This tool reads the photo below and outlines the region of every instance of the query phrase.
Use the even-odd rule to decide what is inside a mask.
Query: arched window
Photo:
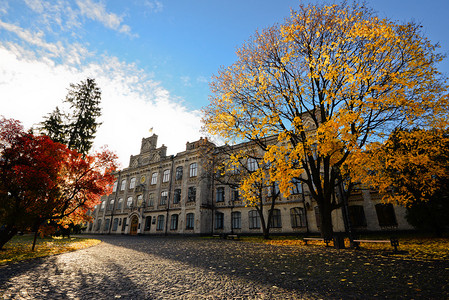
[[[166,191],[165,191],[161,192],[160,206],[161,205],[166,205],[168,196],[168,192]]]
[[[305,220],[304,209],[299,207],[295,207],[290,209],[291,223],[292,228],[304,227],[305,225]]]
[[[183,175],[183,168],[182,166],[178,166],[176,169],[176,180],[181,180]]]
[[[270,226],[268,227],[273,228],[280,228],[282,227],[281,216],[281,211],[278,209],[273,209],[272,213],[271,222],[269,222]]]
[[[122,180],[120,190],[123,191],[125,190],[126,184],[126,180]]]
[[[159,215],[157,218],[157,226],[156,230],[160,231],[164,229],[164,215]]]
[[[118,183],[116,180],[113,185],[113,192],[116,192]]]
[[[224,225],[224,214],[220,212],[216,212],[215,215],[215,229],[223,229]]]
[[[137,198],[137,207],[141,207],[143,203],[143,195],[139,195]]]
[[[132,197],[128,197],[127,200],[127,208],[130,208],[132,204],[133,200],[133,198]]]
[[[104,227],[104,231],[108,231],[109,230],[110,220],[111,219],[105,219]]]
[[[103,211],[105,209],[106,201],[102,201],[100,208],[100,211]]]
[[[188,213],[186,216],[186,229],[194,229],[194,214],[192,213]]]
[[[225,198],[225,191],[224,187],[218,187],[216,193],[216,202],[224,202]]]
[[[178,214],[173,214],[172,216],[171,214],[170,226],[170,230],[177,230],[178,226],[178,216],[179,218]]]
[[[123,203],[123,198],[119,198],[116,208],[117,209],[119,210],[122,209]]]
[[[109,203],[109,207],[108,210],[113,210],[114,208],[114,204],[115,200],[113,199],[111,199]]]
[[[232,228],[235,229],[240,229],[241,227],[241,212],[232,212],[231,216],[232,224]]]
[[[170,177],[170,170],[168,169],[166,170],[164,170],[163,175],[163,182],[168,182]]]
[[[252,229],[259,229],[261,225],[260,224],[260,218],[259,214],[257,210],[252,210],[248,212],[249,220],[249,228]]]
[[[173,203],[176,204],[180,202],[181,200],[181,189],[175,189],[174,192]]]
[[[257,170],[258,168],[258,164],[256,160],[257,159],[252,158],[248,158],[247,163],[247,165],[248,171],[252,172]]]
[[[148,199],[148,206],[152,206],[150,207],[154,206],[154,197],[155,199],[154,193],[150,193]]]
[[[190,169],[189,175],[190,173],[190,177],[194,177],[197,176],[197,163],[192,163],[191,165],[190,163],[190,167],[189,171]]]
[[[196,201],[196,187],[189,187],[188,190],[188,200],[189,202],[193,202]]]
[[[153,173],[152,176],[151,181],[151,185],[153,185],[157,184],[157,181],[158,173]]]
[[[131,189],[135,188],[136,178],[134,177],[132,177],[130,181],[129,188],[130,189]]]
[[[151,222],[152,218],[151,216],[147,216],[145,219],[145,229],[143,230],[147,231],[151,229]]]
[[[118,218],[114,218],[113,222],[112,231],[117,231],[119,219]]]

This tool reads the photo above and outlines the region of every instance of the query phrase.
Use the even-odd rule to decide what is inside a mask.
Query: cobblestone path
[[[449,299],[449,262],[421,262],[369,255],[351,250],[337,250],[321,247],[292,247],[274,246],[235,241],[194,238],[110,236],[94,236],[104,242],[98,245],[87,249],[55,256],[0,266],[0,296],[4,299],[341,299],[373,299],[396,298],[411,299]]]

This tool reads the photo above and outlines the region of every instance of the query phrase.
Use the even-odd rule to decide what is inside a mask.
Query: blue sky
[[[257,30],[265,28],[289,16],[290,8],[297,8],[301,1],[279,0],[182,0],[117,0],[111,1],[89,0],[56,0],[52,1],[30,0],[0,1],[0,114],[9,117],[19,119],[28,127],[40,122],[43,116],[52,111],[56,105],[60,105],[70,83],[76,83],[88,76],[96,78],[103,91],[103,124],[98,133],[95,146],[106,144],[119,154],[123,167],[127,166],[129,155],[138,153],[141,138],[149,135],[148,130],[153,127],[155,133],[159,135],[159,143],[167,145],[169,155],[183,150],[186,142],[200,138],[200,109],[208,104],[209,87],[208,82],[221,66],[228,66],[236,60],[235,50]],[[439,42],[442,48],[438,51],[449,54],[449,1],[371,0],[366,3],[378,12],[379,16],[401,21],[413,20],[422,24],[424,34],[434,43]],[[447,59],[440,65],[440,71],[449,75],[449,64]]]

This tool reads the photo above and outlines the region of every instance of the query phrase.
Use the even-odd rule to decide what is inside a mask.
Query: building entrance
[[[138,218],[139,217],[135,216],[133,218],[132,216],[130,230],[130,235],[137,235],[138,223]]]

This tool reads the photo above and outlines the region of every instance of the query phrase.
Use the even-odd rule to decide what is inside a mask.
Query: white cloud
[[[200,138],[200,113],[196,111],[189,111],[179,103],[173,100],[169,92],[156,82],[149,80],[147,75],[134,65],[121,62],[118,58],[105,56],[97,62],[78,67],[67,65],[58,64],[48,57],[32,57],[28,51],[14,43],[0,44],[0,79],[0,97],[1,114],[8,118],[14,118],[23,122],[26,127],[34,126],[43,120],[43,116],[47,115],[57,106],[61,106],[62,101],[65,97],[70,83],[77,83],[88,77],[95,78],[102,91],[102,99],[103,113],[101,117],[102,126],[98,130],[95,145],[96,149],[106,144],[119,155],[123,167],[127,167],[129,162],[129,156],[139,153],[141,138],[149,136],[148,130],[153,127],[155,133],[159,135],[159,145],[165,144],[168,148],[168,154],[174,154],[185,150],[185,143]]]
[[[86,17],[92,20],[102,23],[106,27],[118,31],[122,33],[131,34],[131,29],[129,25],[122,24],[123,17],[117,15],[113,13],[108,13],[104,3],[97,2],[97,3],[91,0],[77,0],[76,3],[80,9],[80,13]]]
[[[181,76],[180,78],[184,86],[191,86],[191,80],[189,76]]]
[[[75,27],[80,27],[79,14],[80,14],[79,10],[74,10],[72,7],[70,2],[66,0],[47,1],[41,0],[25,0],[25,4],[32,10],[37,13],[35,20],[35,24],[39,24],[39,27],[46,27],[49,32],[54,24],[58,25],[59,29],[64,31],[68,31]]]
[[[163,9],[163,4],[159,1],[155,0],[149,1],[151,0],[148,0],[144,2],[145,6],[147,6],[150,10],[151,12],[156,13],[161,12]]]
[[[39,0],[25,0],[26,5],[31,9],[34,11],[38,13],[43,13],[44,11],[44,5],[43,1]]]
[[[37,46],[46,50],[53,55],[59,56],[62,53],[64,53],[64,49],[60,43],[54,44],[45,42],[43,38],[44,34],[42,31],[39,31],[34,33],[24,29],[16,25],[8,23],[2,22],[0,19],[0,28],[14,33],[20,38],[24,41],[32,45]]]

